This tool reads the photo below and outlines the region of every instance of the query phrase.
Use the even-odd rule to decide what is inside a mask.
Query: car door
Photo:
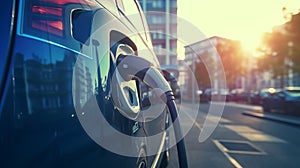
[[[98,4],[89,6],[91,1],[48,1],[30,0],[21,1],[18,18],[18,29],[14,37],[14,46],[12,50],[9,74],[7,78],[7,88],[4,104],[0,112],[0,155],[1,167],[83,167],[87,165],[94,167],[118,167],[123,166],[134,167],[137,163],[136,158],[122,157],[108,150],[98,144],[84,127],[88,122],[91,117],[99,111],[95,110],[100,107],[108,121],[121,132],[131,135],[134,124],[116,111],[110,98],[109,77],[111,71],[110,40],[109,41],[111,28],[106,27],[102,33],[89,34],[116,17],[108,8],[100,8]],[[92,126],[92,131],[104,129],[98,119]],[[129,147],[136,150],[142,145],[131,143]],[[115,139],[110,139],[111,144],[123,144]],[[93,109],[86,107],[95,102],[97,106]],[[114,4],[112,11],[117,9]],[[109,134],[102,134],[109,138]],[[119,29],[125,28],[122,24]]]
[[[276,91],[276,92],[272,94],[270,101],[270,107],[273,109],[279,111],[277,110],[282,110],[284,105],[284,99],[283,92],[281,91]]]
[[[281,111],[283,111],[285,107],[284,108],[285,104],[285,100],[286,96],[284,92],[285,91],[280,91],[276,93],[276,101],[277,109]]]
[[[1,27],[0,36],[1,37],[0,44],[0,92],[0,100],[1,102],[2,93],[5,79],[4,78],[4,77],[7,72],[8,63],[7,60],[9,60],[10,56],[8,55],[10,50],[12,32],[15,25],[13,24],[14,18],[10,16],[14,15],[14,3],[16,3],[12,0],[13,1],[5,1],[1,2],[0,9],[1,13],[0,17],[1,23],[0,22]]]
[[[142,83],[139,83],[139,88],[140,104],[145,106],[141,107],[143,119],[144,120],[143,124],[147,137],[158,137],[161,141],[155,143],[151,143],[151,138],[148,138],[148,144],[147,148],[149,152],[152,151],[152,156],[148,157],[150,163],[160,154],[159,147],[160,144],[164,143],[164,135],[166,124],[166,110],[163,105],[157,93],[157,88],[151,88]],[[153,63],[154,66],[158,67],[159,65],[158,61],[152,49],[152,45],[146,20],[139,5],[139,3],[135,0],[117,0],[117,5],[121,16],[121,20],[134,32],[132,34],[128,34],[130,39],[136,43],[137,49],[136,53],[138,57],[142,57]],[[153,149],[159,149],[155,151]],[[151,102],[149,105],[149,100]]]

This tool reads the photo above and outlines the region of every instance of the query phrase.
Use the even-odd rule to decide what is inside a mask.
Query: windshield
[[[300,89],[295,89],[291,90],[286,90],[289,95],[294,97],[295,96],[299,97],[300,95]]]

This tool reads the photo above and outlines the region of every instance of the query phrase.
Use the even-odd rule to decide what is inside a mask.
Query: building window
[[[152,7],[155,8],[163,8],[163,2],[161,1],[153,1],[152,3]]]
[[[157,38],[155,39],[164,39],[165,38],[165,34],[163,30],[156,30],[154,34],[158,34],[156,36]]]
[[[177,63],[177,58],[175,57],[171,57],[171,64],[176,65]]]
[[[177,8],[177,1],[170,1],[170,7],[173,8]]]
[[[152,35],[152,39],[157,39],[157,33],[155,32],[150,34]]]
[[[163,47],[163,45],[161,44],[156,44],[155,43],[154,48],[158,49],[162,49]]]
[[[153,24],[159,24],[164,23],[164,18],[161,16],[152,16],[152,20],[151,18]]]

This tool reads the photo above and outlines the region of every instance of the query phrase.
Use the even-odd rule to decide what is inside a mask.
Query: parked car
[[[227,102],[230,101],[230,97],[231,99],[230,94],[230,93],[228,89],[220,89],[219,92],[220,97],[221,95],[221,99],[227,101]]]
[[[267,95],[268,97],[270,93],[269,90],[271,88],[266,88],[262,89],[258,91],[252,92],[250,95],[250,104],[258,105],[262,105],[263,101],[263,98],[267,97]]]
[[[89,167],[153,167],[166,166],[168,159],[167,151],[163,152],[158,146],[163,146],[167,141],[166,134],[157,134],[165,131],[167,124],[167,117],[166,108],[156,119],[150,118],[136,121],[135,117],[141,117],[138,113],[133,117],[115,106],[112,96],[116,91],[116,83],[111,82],[116,65],[115,61],[119,54],[134,54],[149,60],[156,66],[159,66],[148,34],[143,32],[148,32],[146,21],[137,1],[113,0],[109,1],[101,0],[9,0],[1,2],[0,9],[1,13],[0,50],[0,160],[0,167]],[[130,99],[131,105],[140,108],[141,100],[143,93],[141,87],[147,87],[133,80],[118,87],[124,90]],[[113,132],[106,130],[105,124],[112,127],[119,133],[133,137],[128,141],[115,137]],[[138,155],[130,156],[112,151],[108,148],[117,147],[135,151]],[[160,141],[154,145],[147,142],[145,138],[138,138],[152,135],[160,136]],[[98,140],[104,137],[111,146],[100,146]],[[135,19],[130,19],[129,14],[137,13]],[[100,113],[106,120],[97,120]],[[149,154],[150,149],[157,149],[153,154]],[[139,49],[143,49],[144,55],[139,55]],[[89,123],[91,119],[95,119],[96,123]],[[91,125],[84,126],[84,121]],[[132,34],[136,35],[133,39]]]
[[[273,111],[277,111],[284,112],[289,114],[298,115],[300,114],[299,110],[300,108],[300,87],[286,87],[282,89],[270,89],[270,94],[267,96],[263,98],[263,102],[262,107],[263,105],[263,110],[269,112]]]
[[[206,89],[202,92],[201,93],[200,95],[199,93],[200,98],[200,102],[207,102],[211,101],[211,97],[213,93],[214,95],[216,92],[209,88],[207,89]]]
[[[215,100],[216,101],[229,101],[230,99],[230,95],[228,89],[214,89],[208,88],[210,89],[206,89],[203,93],[200,94],[200,101],[203,102],[207,102]]]
[[[230,91],[230,101],[237,102],[244,102],[242,103],[248,102],[248,95],[249,97],[248,91],[247,93],[244,89],[238,88],[236,89],[234,89]]]

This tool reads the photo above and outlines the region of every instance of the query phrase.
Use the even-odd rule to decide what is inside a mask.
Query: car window
[[[300,89],[295,89],[293,90],[288,90],[285,92],[289,95],[294,96],[300,96]]]
[[[300,93],[300,90],[288,90],[289,93]]]

